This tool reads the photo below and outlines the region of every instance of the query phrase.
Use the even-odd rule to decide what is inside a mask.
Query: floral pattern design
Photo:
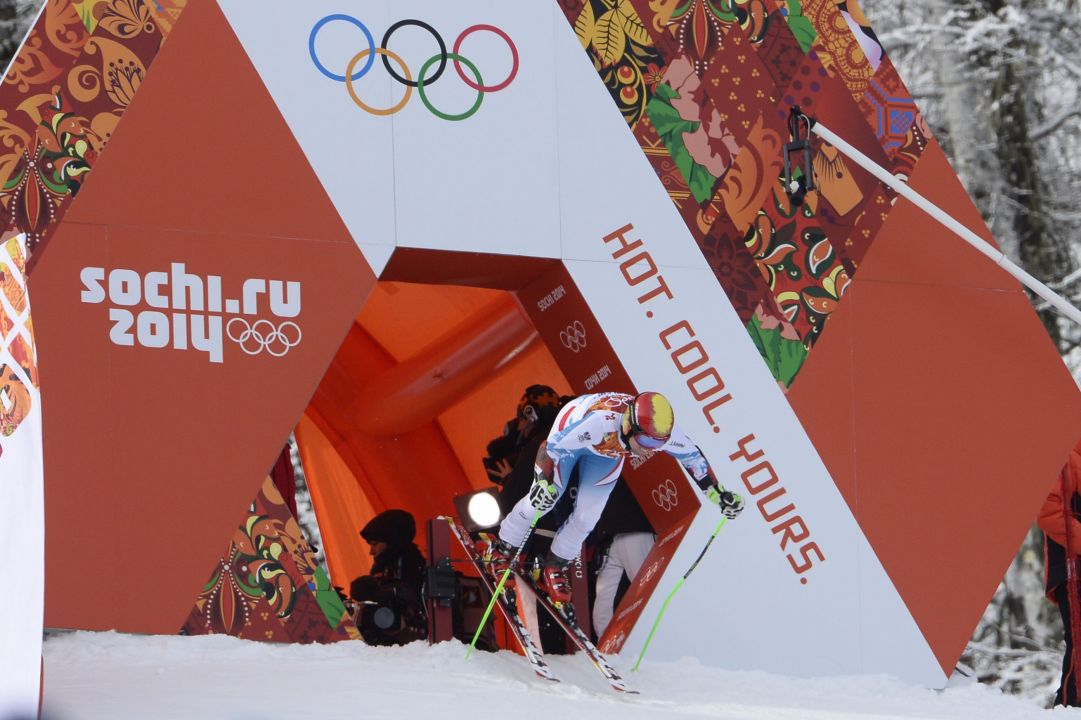
[[[849,276],[828,238],[816,222],[817,192],[810,192],[802,207],[793,208],[778,179],[774,187],[771,202],[760,214],[748,234],[747,243],[786,320],[795,328],[806,347],[810,349],[820,336],[826,321],[836,307],[849,283]]]
[[[696,201],[701,205],[712,198],[718,180],[731,165],[739,149],[733,134],[722,121],[720,114],[712,104],[707,102],[700,80],[688,58],[681,57],[672,62],[647,109],[652,123],[665,143],[670,154],[683,175]]]
[[[591,58],[596,69],[630,127],[634,127],[645,113],[647,104],[663,75],[661,55],[652,47],[652,39],[630,0],[587,0],[574,18],[574,28],[580,42]]]
[[[181,630],[185,634],[227,634],[243,638],[303,642],[328,642],[359,637],[356,629],[325,575],[316,564],[310,547],[303,537],[299,527],[271,479],[267,478],[260,492],[198,597],[189,619]]]
[[[132,100],[167,33],[187,0],[49,0],[0,89],[0,212],[7,226],[26,234],[28,250],[32,253],[60,219],[104,148],[122,114]]]

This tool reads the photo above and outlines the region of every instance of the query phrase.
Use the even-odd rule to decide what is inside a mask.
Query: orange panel
[[[853,378],[855,388],[857,515],[862,527],[947,672],[969,638],[974,622],[984,609],[1046,493],[1047,486],[1081,433],[1081,399],[1074,384],[1023,294],[928,286],[861,283],[856,289]],[[995,451],[980,456],[957,446],[958,426]],[[881,319],[904,316],[915,320],[898,326]]]
[[[380,280],[357,317],[357,323],[363,327],[395,361],[402,361],[413,356],[422,348],[472,314],[480,307],[505,294],[498,290],[442,285],[430,285],[417,283],[391,282]]]
[[[371,338],[355,324],[348,337],[313,396],[308,414],[330,440],[337,443],[342,458],[353,471],[363,491],[377,512],[392,508],[409,509],[420,519],[450,511],[452,495],[467,491],[470,487],[434,417],[427,423],[410,432],[390,437],[374,437],[357,426],[355,409],[365,385],[393,368],[394,364]],[[355,534],[359,528],[353,528],[348,531]]]
[[[1075,386],[1021,293],[921,285],[856,281],[842,307],[845,322],[834,324],[814,352],[792,395],[794,407],[885,568],[947,673],[971,634],[971,618],[979,618],[1046,491],[1047,484],[1081,432],[1081,404]],[[997,452],[979,456],[956,446],[958,425]],[[1019,506],[1032,510],[1018,515]]]
[[[437,417],[440,412],[516,356],[535,338],[536,332],[512,296],[504,294],[481,307],[457,325],[450,327],[411,357],[363,383],[351,410],[353,423],[358,430],[373,437],[400,436]]]
[[[492,376],[440,416],[440,424],[474,489],[483,489],[493,487],[481,462],[486,453],[487,443],[501,433],[505,422],[515,417],[518,401],[527,387],[534,384],[547,384],[561,394],[571,394],[570,386],[545,346],[539,342],[533,342],[526,351],[513,362]]]
[[[1020,284],[993,262],[907,200],[898,198],[854,278],[862,281],[911,282],[994,289],[1017,290]],[[993,243],[987,228],[937,143],[931,142],[922,155],[913,173],[910,184],[918,192],[977,234]]]
[[[357,533],[372,515],[387,509],[398,508],[412,512],[420,529],[428,518],[453,512],[452,497],[471,488],[450,445],[433,416],[412,431],[388,437],[374,437],[358,427],[357,407],[364,397],[364,388],[395,368],[396,364],[374,339],[355,323],[315,393],[306,415],[338,455],[337,463],[324,458],[323,469],[339,463],[347,470],[348,478],[335,471],[323,472],[320,467],[305,467],[315,497],[360,498],[370,512],[345,512],[317,500],[316,510],[335,583],[346,587],[351,579],[368,569],[367,548]],[[423,532],[418,531],[418,544],[423,547]],[[408,322],[408,316],[402,313],[400,322]],[[352,483],[352,487],[340,486],[345,482]]]
[[[855,480],[855,419],[852,408],[854,388],[852,375],[854,287],[850,287],[845,299],[830,316],[827,329],[810,354],[787,395],[788,399],[839,489],[853,511],[857,509],[857,496]]]
[[[374,279],[215,3],[197,1],[186,10],[101,160],[31,274],[44,391],[47,524],[47,625],[154,633],[177,633],[243,510],[251,501]],[[189,274],[220,277],[228,298],[247,278],[282,278],[301,282],[303,342],[281,357],[249,356],[227,339],[220,364],[198,351],[114,345],[110,341],[109,303],[80,303],[80,268],[116,268],[116,260],[143,275],[183,261]],[[145,301],[130,309],[137,313],[149,308]]]
[[[972,618],[979,618],[1030,522],[1031,514],[1015,512],[1019,505],[1035,512],[1050,480],[1081,432],[1081,396],[1015,280],[909,202],[899,198],[788,398],[877,554],[947,673],[969,637]],[[911,180],[920,192],[986,238],[987,230],[937,145],[929,145]],[[996,451],[980,456],[957,446],[958,427]]]
[[[113,222],[142,226],[202,230],[227,236],[238,233],[348,243],[353,242],[247,55],[215,2],[193,2],[185,9],[128,109],[65,219],[71,222],[103,224]],[[120,208],[102,201],[104,196],[124,195]],[[317,246],[306,244],[306,254],[315,252]]]
[[[298,424],[295,432],[302,463],[323,539],[322,546],[332,583],[347,590],[352,579],[369,572],[372,560],[367,546],[356,533],[377,513],[360,488],[353,474],[342,460],[336,448],[306,415]]]

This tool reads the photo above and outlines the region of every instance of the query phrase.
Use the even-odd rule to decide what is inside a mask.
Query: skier
[[[728,518],[735,518],[743,509],[743,497],[727,490],[717,482],[706,459],[696,445],[675,426],[673,409],[667,399],[658,392],[644,392],[637,395],[610,392],[580,396],[570,401],[562,408],[548,437],[537,453],[533,483],[528,494],[519,500],[502,524],[486,555],[488,567],[493,576],[499,577],[507,568],[518,547],[528,535],[531,521],[536,512],[546,513],[556,504],[574,468],[579,470],[579,487],[574,510],[556,534],[542,568],[539,587],[556,604],[570,603],[571,591],[567,570],[573,558],[577,556],[583,541],[598,521],[627,456],[647,457],[654,452],[664,451],[679,461],[706,495]]]

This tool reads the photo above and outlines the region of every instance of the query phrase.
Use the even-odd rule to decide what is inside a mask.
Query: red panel
[[[128,109],[65,219],[72,222],[95,223],[123,222],[128,225],[202,230],[224,234],[236,233],[353,242],[244,50],[215,2],[194,2],[186,8]],[[121,207],[104,200],[122,194]]]
[[[914,282],[978,288],[1017,290],[1020,284],[992,261],[907,200],[898,197],[857,274],[857,279],[894,282]],[[992,237],[937,143],[931,142],[916,165],[910,184],[915,190],[979,235],[990,241]]]
[[[825,333],[788,396],[826,465],[946,672],[950,671],[1016,549],[1049,483],[1081,431],[1081,402],[1073,382],[1018,285],[1005,271],[904,199],[897,199]],[[914,188],[985,238],[990,235],[938,146],[931,143],[911,178]],[[979,440],[979,447],[958,447],[959,433]]]
[[[849,294],[830,316],[828,332],[824,332],[807,359],[787,394],[787,398],[809,435],[839,489],[853,511],[857,509],[855,475],[855,418],[852,411],[854,390],[852,372],[854,292],[850,286]]]
[[[520,292],[519,299],[575,392],[580,394],[594,392],[636,392],[640,388],[635,388],[584,299],[566,269],[561,265]],[[691,487],[675,460],[665,455],[655,455],[640,465],[632,458],[626,462],[622,474],[655,530],[662,532],[695,513],[699,506],[697,500],[676,505],[652,501],[652,491],[671,482],[674,490],[686,498],[691,492]]]
[[[518,290],[530,283],[543,273],[561,264],[558,260],[520,256],[410,248],[397,248],[380,277],[383,281],[394,280],[439,284],[449,284],[483,288]]]
[[[616,609],[611,622],[598,642],[598,646],[603,652],[618,653],[622,650],[628,636],[640,617],[681,542],[693,519],[691,514],[686,520],[659,534],[653,547],[643,562],[641,568]]]
[[[374,279],[214,2],[197,2],[184,13],[101,162],[49,244],[31,278],[43,378],[47,485],[47,625],[175,634],[244,508],[250,503]],[[245,279],[256,278],[300,281],[302,290],[301,313],[293,319],[303,332],[303,341],[280,357],[247,354],[226,338],[220,363],[199,350],[116,345],[110,342],[112,299],[96,304],[80,302],[82,267],[127,268],[142,275],[168,270],[174,261],[204,279],[220,276],[225,299],[239,297]],[[129,310],[138,313],[151,310],[145,299]]]
[[[1073,382],[1021,292],[1004,292],[931,285],[867,282],[861,274],[840,310],[846,320],[833,325],[804,369],[791,399],[800,419],[853,510],[863,530],[946,672],[950,671],[1007,566],[1058,468],[1081,432],[1081,402]],[[893,253],[905,237],[882,237],[871,251]],[[959,427],[985,451],[959,445]]]
[[[859,284],[855,301],[853,382],[855,386],[857,517],[947,673],[949,672],[1015,552],[1054,476],[1081,432],[1081,401],[1075,385],[1022,294],[916,285]],[[982,453],[958,445],[958,427],[969,437],[981,438]],[[882,317],[911,317],[906,323],[882,322]]]

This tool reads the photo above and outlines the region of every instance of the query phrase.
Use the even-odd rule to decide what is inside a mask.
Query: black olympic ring
[[[382,39],[380,47],[385,50],[389,49],[388,43],[392,34],[401,27],[412,25],[426,30],[435,38],[439,48],[439,64],[437,70],[429,77],[424,79],[425,85],[431,85],[441,76],[446,67],[448,56],[446,45],[440,34],[430,25],[423,21],[415,19],[404,19],[395,23],[387,30]],[[407,86],[417,88],[420,82],[411,80],[401,77],[392,67],[388,55],[382,55],[382,61],[387,71],[396,81]]]
[[[452,51],[448,52],[445,41],[431,25],[418,19],[404,19],[393,24],[385,33],[379,46],[375,46],[374,39],[366,25],[354,17],[339,13],[323,17],[313,27],[309,35],[308,46],[310,57],[317,70],[328,78],[345,84],[354,103],[367,112],[382,116],[395,114],[408,102],[413,88],[417,89],[423,103],[434,115],[446,120],[464,120],[477,112],[485,93],[499,91],[509,86],[518,73],[520,60],[517,47],[508,34],[498,27],[487,24],[472,25],[461,32],[454,44]],[[315,46],[317,34],[327,24],[336,21],[344,21],[360,29],[368,45],[355,55],[349,63],[344,75],[335,74],[324,66],[316,54]],[[499,83],[485,84],[477,68],[460,52],[463,42],[469,35],[481,31],[486,31],[497,35],[507,43],[512,55],[512,67],[506,78]],[[395,106],[383,109],[368,106],[358,96],[352,84],[370,71],[375,55],[382,55],[382,62],[389,75],[407,88],[405,95]],[[448,114],[434,107],[425,92],[445,71],[448,59],[452,61],[459,77],[467,86],[477,91],[478,97],[473,106],[460,114]],[[403,26],[415,26],[427,31],[435,38],[440,50],[423,64],[415,80],[402,58],[387,48],[392,34]],[[438,67],[430,76],[426,76],[427,69],[438,61]],[[401,74],[391,66],[392,59],[400,66]],[[473,73],[473,78],[467,77],[463,64]],[[365,60],[363,66],[356,69],[361,60]]]
[[[261,319],[252,324],[242,317],[232,317],[226,325],[226,333],[229,338],[238,344],[247,355],[256,355],[265,350],[274,357],[282,357],[292,348],[299,344],[302,338],[301,330],[296,323],[287,320],[277,327],[269,320]],[[243,329],[239,332],[239,336],[234,336],[233,324],[238,322]],[[290,338],[285,332],[289,327],[293,328],[291,334],[295,334],[295,339]]]

